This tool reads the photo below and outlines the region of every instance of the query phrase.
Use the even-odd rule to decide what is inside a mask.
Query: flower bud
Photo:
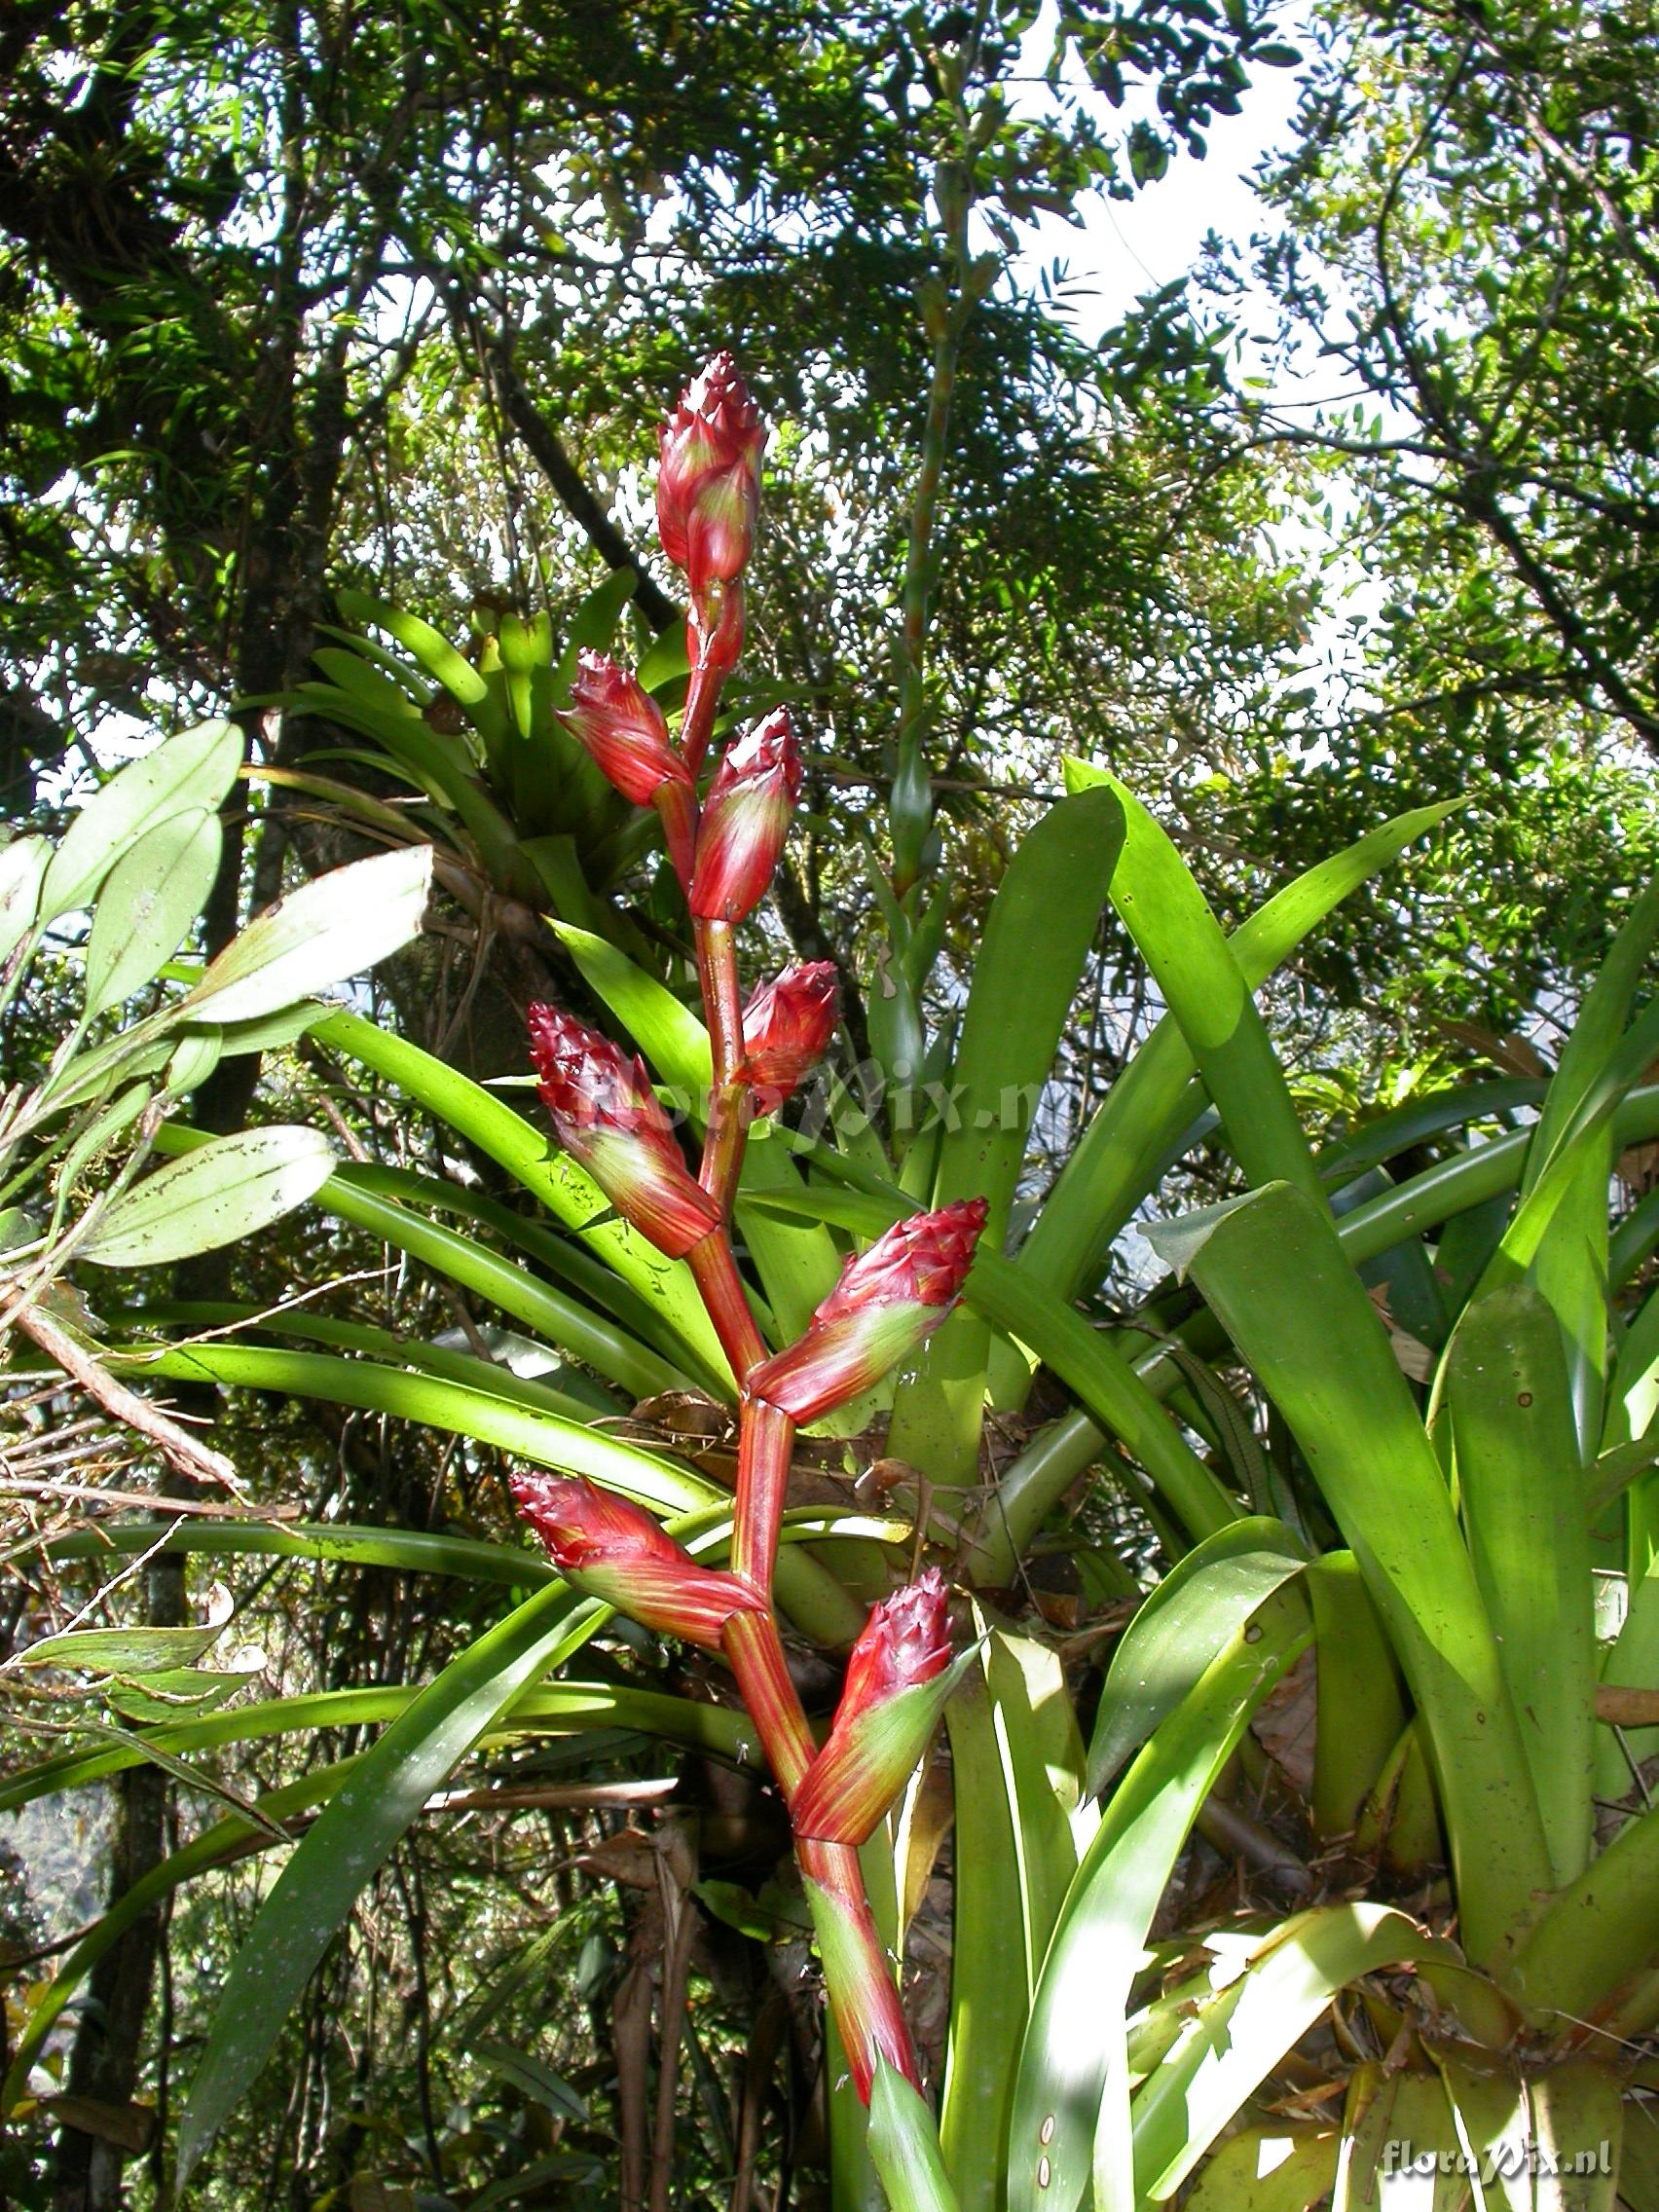
[[[571,689],[571,706],[558,712],[558,719],[578,739],[615,789],[636,805],[652,805],[663,783],[691,784],[690,772],[671,745],[662,713],[635,677],[602,654],[583,649]]]
[[[552,1115],[561,1144],[587,1171],[622,1216],[670,1258],[682,1257],[720,1223],[719,1208],[692,1177],[642,1062],[555,1008],[535,1003],[529,1010],[531,1051],[540,1080],[538,1092]]]
[[[792,1819],[799,1837],[859,1846],[873,1832],[917,1763],[962,1669],[949,1667],[951,1648],[946,1588],[939,1568],[930,1567],[912,1584],[876,1605],[849,1659],[843,1690],[830,1736],[809,1769],[792,1804]]]
[[[639,1506],[585,1480],[524,1470],[509,1478],[514,1500],[563,1574],[584,1592],[613,1605],[645,1627],[712,1649],[719,1648],[722,1630],[735,1611],[763,1609],[762,1598],[734,1574],[703,1568]]]
[[[796,1343],[751,1370],[743,1382],[747,1395],[768,1402],[799,1422],[809,1421],[867,1389],[918,1346],[942,1322],[960,1293],[988,1212],[984,1199],[977,1198],[906,1218],[888,1230],[866,1253],[848,1262],[836,1286],[817,1309],[804,1335]]]
[[[752,547],[758,506],[761,456],[768,433],[729,352],[716,355],[684,392],[659,435],[660,459],[656,494],[659,533],[665,553],[686,572],[694,606],[701,603],[711,583],[730,583],[744,570]]]
[[[767,890],[783,847],[802,778],[800,758],[787,711],[780,707],[744,734],[723,756],[703,807],[689,903],[692,915],[701,920],[741,921],[759,902]]]
[[[792,966],[770,982],[758,986],[744,1009],[742,1018],[744,1052],[736,1077],[751,1088],[753,1111],[757,1115],[775,1112],[827,1051],[837,1020],[839,997],[834,964],[825,961]]]

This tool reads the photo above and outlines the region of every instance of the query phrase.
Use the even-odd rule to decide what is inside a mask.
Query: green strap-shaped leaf
[[[1151,1187],[1161,1162],[1201,1104],[1201,1092],[1192,1085],[1198,1065],[1172,1014],[1164,1014],[1120,1077],[1061,1171],[1016,1263],[1068,1299],[1097,1283],[1114,1241]],[[1340,902],[1453,811],[1454,801],[1410,812],[1296,878],[1261,907],[1229,940],[1229,947],[1251,992],[1257,989]],[[1080,767],[1067,767],[1068,779],[1087,772]]]
[[[980,1668],[974,1668],[947,1712],[955,1808],[953,1923],[950,2024],[940,2127],[943,2157],[964,2212],[998,2212],[1014,2077],[1028,2010],[1029,1978],[1040,1963],[1020,1953],[1024,1922],[1016,1827],[1017,1808],[1011,1799],[988,1689]]]
[[[1335,2128],[1297,2127],[1281,2122],[1246,2129],[1227,2141],[1209,2161],[1187,2200],[1188,2212],[1311,2212],[1328,2201],[1337,2168],[1341,2141]]]
[[[1009,2102],[1029,2002],[1049,1937],[1076,1868],[1081,1783],[1082,1748],[1055,1656],[1028,1640],[991,1630],[949,1717],[955,1811],[955,1907],[949,2056],[941,2118],[944,2154],[965,2212],[993,2212],[999,2206]]]
[[[1520,1731],[1490,1621],[1439,1464],[1381,1320],[1343,1251],[1327,1211],[1282,1183],[1156,1234],[1155,1243],[1166,1259],[1180,1255],[1234,1342],[1283,1414],[1366,1580],[1428,1730],[1452,1851],[1465,1945],[1475,1962],[1488,1965],[1550,1881],[1549,1859]]]
[[[1620,1998],[1644,1986],[1659,1968],[1659,1809],[1649,1809],[1630,1821],[1570,1886],[1550,1900],[1518,1945],[1505,1982],[1523,2002],[1540,2015],[1560,2014],[1564,2023],[1590,2019],[1613,2033]]]
[[[1310,1811],[1314,1832],[1323,1839],[1351,1835],[1406,1727],[1407,1714],[1396,1661],[1352,1553],[1337,1550],[1309,1561],[1305,1577],[1314,1620],[1317,1674],[1317,1715]]]
[[[1198,1684],[1144,1747],[1108,1801],[1097,1834],[1083,1860],[1050,1945],[1024,2038],[1008,2133],[1009,2212],[1075,2212],[1092,2179],[1097,2212],[1135,2212],[1125,2014],[1153,1917],[1193,1822],[1260,1701],[1305,1647],[1312,1631],[1306,1601],[1293,1583],[1277,1590],[1213,1659]]]
[[[552,1569],[533,1555],[510,1545],[428,1531],[340,1524],[316,1525],[272,1521],[185,1521],[176,1525],[160,1544],[152,1523],[84,1530],[41,1539],[35,1548],[52,1562],[128,1557],[154,1549],[159,1553],[304,1558],[343,1564],[383,1567],[408,1572],[453,1575],[499,1584],[535,1583],[552,1578]]]
[[[1510,1118],[1520,1110],[1539,1104],[1548,1087],[1541,1079],[1508,1078],[1485,1082],[1459,1082],[1450,1087],[1415,1092],[1398,1106],[1362,1121],[1342,1138],[1321,1148],[1316,1157],[1321,1176],[1330,1186],[1346,1180],[1453,1131],[1492,1120]]]
[[[590,1632],[594,1608],[556,1584],[539,1592],[458,1656],[401,1716],[378,1739],[291,1857],[232,1965],[191,2089],[179,2133],[178,2171],[181,2189],[228,2116],[262,2070],[288,2012],[366,1884],[432,1794],[507,1705],[530,1683],[564,1661]]]
[[[588,1477],[658,1510],[682,1513],[716,1504],[722,1495],[716,1488],[681,1465],[585,1425],[508,1401],[483,1389],[372,1362],[277,1347],[215,1342],[129,1354],[119,1364],[140,1373],[269,1390],[364,1408],[475,1438],[531,1462]]]
[[[1537,1290],[1518,1284],[1481,1298],[1465,1313],[1453,1350],[1447,1383],[1463,1525],[1517,1714],[1550,1853],[1556,1888],[1582,1872],[1592,1841],[1593,1693],[1597,1668],[1591,1549],[1568,1375],[1556,1314]]]
[[[699,1366],[660,1311],[580,1243],[535,1215],[519,1212],[480,1191],[441,1178],[372,1162],[352,1162],[350,1180],[354,1188],[423,1213],[452,1214],[489,1229],[502,1243],[529,1256],[576,1294],[584,1309],[596,1309],[619,1322],[632,1339],[655,1350],[671,1367],[677,1379],[668,1388],[700,1388],[719,1397],[720,1383]],[[158,1142],[171,1141],[165,1128]]]
[[[575,1359],[590,1366],[638,1400],[685,1387],[685,1378],[659,1354],[636,1340],[605,1314],[537,1278],[469,1237],[371,1193],[350,1166],[339,1170],[316,1193],[316,1202],[326,1211],[365,1229],[432,1267],[438,1274],[474,1291]]]
[[[397,774],[429,799],[440,818],[459,823],[471,839],[493,878],[528,893],[535,883],[519,858],[520,843],[512,824],[479,777],[473,753],[461,739],[434,731],[423,719],[360,699],[333,684],[302,683],[295,692],[295,715],[316,714],[373,740],[380,751],[331,749],[309,754],[312,762],[356,759],[382,773]],[[408,820],[402,824],[401,840],[409,837]]]
[[[1098,770],[1089,772],[1115,793],[1124,811],[1125,830],[1123,851],[1112,879],[1111,898],[1149,968],[1191,1051],[1210,1097],[1226,1124],[1231,1150],[1251,1183],[1284,1180],[1322,1206],[1324,1191],[1279,1065],[1243,972],[1198,887],[1165,832],[1124,786]]]
[[[357,645],[353,650],[325,645],[314,648],[312,659],[338,687],[362,705],[401,720],[421,721],[423,704],[416,701],[402,683],[397,682]]]
[[[1356,1266],[1401,1241],[1483,1205],[1517,1188],[1533,1132],[1526,1129],[1457,1153],[1357,1207],[1340,1223],[1339,1234],[1343,1246]],[[1618,1147],[1659,1135],[1659,1087],[1645,1087],[1631,1093],[1612,1109],[1611,1125],[1614,1144]]]
[[[1099,1795],[1125,1762],[1197,1684],[1216,1652],[1281,1583],[1302,1571],[1307,1563],[1306,1547],[1283,1523],[1255,1516],[1243,1518],[1206,1537],[1172,1567],[1144,1602],[1116,1647],[1101,1696],[1088,1760],[1087,1787],[1090,1795]]]
[[[884,2059],[878,2059],[869,2111],[869,2149],[893,2212],[961,2212],[944,2166],[933,2117],[916,2089]]]
[[[429,1375],[383,1367],[376,1362],[264,1346],[206,1344],[128,1354],[119,1364],[142,1373],[289,1392],[389,1414],[482,1441],[537,1464],[590,1477],[645,1504],[674,1513],[729,1508],[729,1498],[680,1465],[608,1437],[587,1424],[568,1421],[496,1394]],[[850,1642],[864,1625],[864,1610],[850,1592],[801,1547],[791,1544],[778,1561],[778,1589],[784,1608],[798,1627],[830,1647]]]
[[[423,1691],[420,1684],[390,1684],[363,1689],[308,1693],[241,1705],[234,1711],[185,1716],[176,1713],[124,1741],[58,1754],[8,1777],[0,1787],[0,1812],[96,1781],[162,1753],[178,1756],[271,1736],[370,1726],[397,1718]],[[531,1735],[562,1736],[601,1727],[624,1728],[665,1742],[683,1744],[736,1764],[759,1765],[764,1756],[752,1724],[740,1711],[625,1685],[566,1679],[533,1687],[504,1709],[487,1738]]]
[[[1333,2199],[1333,2212],[1467,2212],[1471,2193],[1468,2180],[1455,2169],[1458,2144],[1456,2122],[1440,2076],[1419,2072],[1394,2072],[1368,2060],[1350,2075]],[[1408,2145],[1415,2159],[1429,2161],[1421,2171],[1405,2158]]]
[[[620,1277],[657,1309],[704,1368],[716,1377],[729,1378],[729,1370],[685,1263],[668,1261],[625,1224],[618,1222],[597,1186],[570,1159],[553,1151],[550,1139],[502,1101],[411,1043],[383,1031],[359,1016],[342,1012],[333,1014],[313,1032],[320,1043],[375,1069],[506,1168],[556,1219],[574,1231],[601,1222],[583,1239]]]
[[[1119,1437],[1151,1477],[1168,1506],[1196,1539],[1238,1518],[1238,1507],[1183,1437],[1176,1422],[1136,1373],[1128,1360],[1095,1331],[1080,1313],[1053,1294],[1025,1279],[1014,1264],[981,1250],[966,1283],[965,1301],[994,1326],[1023,1342],[1066,1382],[1096,1421]]]
[[[986,1251],[1001,1253],[1037,1097],[1049,1075],[1095,933],[1124,837],[1122,810],[1113,791],[1083,791],[1051,808],[1016,848],[992,902],[975,967],[950,1083],[950,1118],[940,1139],[930,1206],[981,1197],[989,1207],[983,1241]],[[959,1311],[930,1341],[917,1375],[902,1382],[895,1396],[888,1446],[896,1456],[927,1468],[935,1487],[971,1487],[976,1481],[991,1338],[981,1317]]]
[[[1484,2212],[1535,2212],[1532,2130],[1526,2082],[1512,2074],[1487,2075],[1461,2064],[1448,2052],[1429,2045],[1429,2054],[1440,2072],[1460,2146],[1479,2179]]]
[[[1614,2212],[1620,2197],[1620,2164],[1625,2110],[1623,2082],[1613,2066],[1595,2063],[1593,2058],[1573,2058],[1544,2070],[1528,2084],[1532,2136],[1540,2155],[1535,2199],[1536,2212]]]
[[[449,692],[483,735],[494,740],[505,735],[504,716],[483,674],[450,644],[430,623],[390,604],[355,590],[339,595],[339,606],[348,620],[360,625],[373,624],[388,633],[412,654],[421,667]]]
[[[1039,1968],[1078,1865],[1080,1832],[1090,1841],[1098,1821],[1084,1803],[1084,1749],[1058,1655],[1034,1640],[995,1628],[984,1645],[984,1672],[990,1698],[990,1714],[1003,1773],[1003,1790],[1013,1814],[1028,1992],[1034,1992]]]
[[[1567,1042],[1541,1108],[1522,1187],[1523,1196],[1530,1195],[1619,1048],[1629,1023],[1631,1007],[1659,930],[1659,882],[1658,878],[1639,896],[1601,967]]]
[[[1530,1260],[1530,1276],[1558,1317],[1566,1346],[1579,1455],[1585,1462],[1594,1455],[1602,1429],[1607,1348],[1605,1285],[1608,1267],[1607,1179],[1612,1165],[1610,1133],[1604,1127],[1582,1141],[1579,1167],[1570,1178]],[[1524,1203],[1545,1176],[1550,1161],[1608,1070],[1617,1063],[1632,1003],[1659,930],[1659,884],[1656,880],[1637,900],[1586,997],[1541,1108],[1521,1187]],[[1645,1065],[1629,1063],[1629,1084],[1645,1073]]]
[[[1285,1922],[1261,1943],[1241,1974],[1209,2001],[1198,2005],[1183,2032],[1132,2102],[1136,2187],[1141,2199],[1157,2203],[1169,2199],[1267,2076],[1324,2013],[1336,1993],[1369,1973],[1413,1963],[1427,1952],[1457,1955],[1399,1911],[1368,1902],[1318,1907]]]
[[[173,1302],[126,1316],[149,1330],[176,1325],[189,1329],[254,1330],[356,1353],[394,1369],[406,1366],[568,1420],[590,1423],[597,1418],[616,1418],[629,1410],[622,1399],[580,1371],[563,1369],[561,1386],[539,1377],[516,1375],[503,1360],[402,1337],[372,1325],[343,1321],[297,1307],[289,1309],[274,1323],[268,1308],[225,1302]]]

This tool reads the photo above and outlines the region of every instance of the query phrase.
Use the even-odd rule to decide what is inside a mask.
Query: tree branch
[[[22,1307],[12,1318],[18,1328],[113,1419],[150,1441],[177,1473],[192,1481],[222,1484],[240,1496],[240,1486],[231,1460],[203,1444],[151,1402],[113,1377],[82,1345],[38,1305]]]
[[[643,560],[636,555],[539,412],[512,362],[510,338],[505,334],[482,346],[487,374],[501,410],[560,500],[611,570],[632,569],[637,579],[633,597],[652,629],[660,631],[684,618],[684,609],[676,606],[649,575]]]

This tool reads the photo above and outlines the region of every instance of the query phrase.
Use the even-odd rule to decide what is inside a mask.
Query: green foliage
[[[1603,1938],[1576,1885],[1590,1843],[1589,1498],[1558,1435],[1518,1489],[1501,1425],[1567,1419],[1567,1376],[1552,1309],[1534,1292],[1477,1288],[1465,1321],[1444,1339],[1459,1525],[1419,1406],[1349,1255],[1434,1228],[1469,1201],[1456,1118],[1413,1112],[1395,1142],[1454,1141],[1414,1213],[1377,1200],[1345,1213],[1342,1237],[1307,1194],[1273,1183],[1160,1239],[1205,1293],[1206,1309],[1177,1326],[1195,1349],[1222,1322],[1288,1427],[1267,1446],[1281,1487],[1311,1479],[1377,1610],[1325,1604],[1303,1539],[1257,1520],[1199,1469],[1220,1519],[1172,1472],[1188,1448],[1159,1401],[1187,1372],[1161,1348],[1123,1349],[1084,1329],[1088,1350],[1065,1351],[1062,1303],[1046,1324],[1016,1264],[987,1253],[970,1289],[977,1309],[1067,1374],[1196,1534],[1217,1528],[1161,1586],[1122,1645],[1105,1688],[1087,1778],[1103,1810],[1088,1810],[1076,1730],[1029,1763],[1066,1685],[1043,1644],[994,1632],[977,1686],[950,1709],[959,1786],[959,1907],[987,1908],[1000,1881],[1027,1933],[1027,1995],[1013,1996],[1001,1957],[960,1946],[951,2013],[962,2041],[945,2102],[942,2169],[917,2136],[912,2109],[882,2119],[878,2157],[894,2188],[999,2201],[985,2159],[1005,2157],[1010,2202],[1120,2202],[1184,2178],[1340,1990],[1402,1963],[1443,1963],[1440,1997],[1480,2037],[1506,2001],[1546,2032],[1552,2009],[1641,2008],[1623,1938]],[[1325,1907],[1240,1951],[1142,2080],[1132,2056],[1163,2017],[1159,1991],[1137,2001],[1142,1951],[1159,1899],[1254,1709],[1303,1646],[1316,1649],[1321,1695],[1316,1791],[1327,1806],[1388,1788],[1399,1703],[1356,1740],[1337,1694],[1361,1651],[1378,1667],[1378,1623],[1427,1735],[1432,1788],[1452,1850],[1463,1946],[1497,1987],[1468,1973],[1456,1947],[1384,1907]],[[190,2110],[187,2166],[242,2097],[330,1934],[471,1744],[529,1721],[544,1669],[603,1625],[548,1588],[464,1651],[325,1792],[332,1799],[248,1936]],[[382,1374],[368,1402],[595,1473],[659,1507],[719,1501],[646,1454],[521,1404],[478,1362],[469,1415],[454,1385],[397,1370],[366,1335],[332,1357],[348,1395],[352,1368]],[[1524,1193],[1508,1245],[1536,1255],[1548,1237],[1524,1224],[1573,1188],[1567,1165],[1646,1064],[1622,1037],[1613,973],[1585,1016],[1533,1141],[1487,1148],[1468,1162]],[[1209,984],[1187,998],[1179,962],[1233,961],[1221,938],[1173,920],[1198,896],[1146,825],[1108,860],[1111,893],[1133,918],[1145,867],[1162,868],[1180,896],[1159,896],[1172,1020],[1246,1154],[1272,1125],[1254,1106],[1264,1047],[1235,1059],[1217,1008],[1248,1004]],[[332,1015],[327,1035],[420,1086],[546,1193],[549,1174],[507,1109],[352,1016]],[[145,1749],[175,1765],[193,1743],[317,1725],[323,1710],[306,1699],[149,1725],[116,1754],[92,1748],[38,1788]],[[822,1146],[791,1187],[764,1192],[767,1215],[881,1225],[905,1205],[826,1178]],[[320,1355],[205,1347],[164,1356],[159,1369],[270,1380],[331,1392]],[[675,1066],[678,1032],[622,964],[606,985]],[[1646,1880],[1641,1819],[1604,1856],[1623,1912]],[[157,1895],[215,1864],[225,1845],[206,1838],[152,1885]],[[135,1648],[81,1639],[71,1656],[132,1673]],[[25,2056],[91,1960],[83,1950],[31,2026]],[[676,1734],[671,1707],[608,1705]],[[1014,2000],[1002,2032],[989,2032],[991,1984]],[[1182,2086],[1187,2069],[1209,2083],[1201,2119]],[[1571,1948],[1570,2006],[1547,1986]],[[1152,1180],[1163,1150],[1127,1129]],[[565,1184],[572,1224],[603,1211]],[[628,1272],[626,1234],[607,1230],[612,1265]],[[231,1817],[233,1824],[279,1818],[282,1800]],[[469,1278],[485,1297],[511,1291],[486,1271]],[[460,1264],[440,1241],[421,1247],[431,1264]],[[1565,1731],[1582,1746],[1574,1763],[1559,1756]],[[1048,1795],[1070,1761],[1070,1798]],[[1282,1461],[1292,1437],[1306,1471]],[[1634,978],[1643,939],[1623,957]]]
[[[260,1050],[275,1037],[296,1035],[320,1013],[308,996],[395,950],[419,931],[430,869],[426,854],[384,855],[307,887],[280,910],[255,921],[179,992],[161,989],[149,1014],[120,1029],[108,1018],[154,985],[195,927],[218,862],[218,807],[236,775],[241,745],[233,725],[215,721],[175,736],[109,779],[54,849],[34,836],[12,841],[7,935],[13,939],[0,986],[0,1005],[20,993],[37,959],[79,910],[88,910],[82,1012],[44,1068],[10,1090],[0,1120],[0,1166],[10,1206],[3,1281],[7,1304],[28,1305],[44,1297],[72,1255],[109,1269],[162,1265],[249,1236],[310,1198],[333,1170],[335,1155],[324,1137],[308,1128],[273,1126],[218,1139],[188,1158],[141,1175],[165,1117],[225,1055]]]

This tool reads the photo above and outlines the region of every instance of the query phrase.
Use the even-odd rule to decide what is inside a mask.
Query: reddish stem
[[[660,785],[653,803],[663,826],[666,848],[682,889],[688,896],[692,877],[699,810],[694,788],[681,781],[669,780]]]
[[[795,1425],[789,1416],[761,1400],[745,1404],[742,1413],[731,1567],[770,1601],[773,1569],[786,1499]]]
[[[787,1803],[793,1801],[818,1748],[789,1672],[775,1618],[771,1613],[746,1612],[732,1614],[726,1625],[721,1641]]]
[[[717,1088],[731,1082],[744,1056],[743,1025],[738,984],[734,929],[730,923],[717,920],[696,920],[694,926],[699,980],[709,1025],[714,1082]]]
[[[680,740],[682,756],[691,773],[695,777],[712,737],[719,700],[726,672],[704,656],[693,668],[680,730]]]
[[[746,1374],[767,1355],[724,1230],[710,1233],[685,1255],[721,1346],[740,1385]]]
[[[795,1850],[803,1874],[830,1894],[842,1910],[845,1928],[864,1954],[854,1974],[826,1974],[827,1991],[859,2097],[868,2105],[878,2057],[884,2057],[919,2090],[920,2076],[897,1983],[866,1898],[858,1853],[849,1845],[796,1839]]]
[[[716,919],[694,923],[700,986],[708,1015],[714,1079],[700,1178],[703,1187],[728,1215],[741,1170],[747,1135],[749,1088],[734,1079],[745,1053],[733,927]]]
[[[919,2088],[919,2072],[895,1979],[866,1899],[857,1851],[849,1845],[796,1839],[795,1850],[803,1873],[827,1892],[840,1910],[843,1931],[861,1953],[851,1972],[827,1975],[829,1998],[861,2099],[868,2104],[878,2057],[885,2057]],[[741,1691],[787,1802],[792,1803],[818,1749],[789,1673],[773,1615],[750,1612],[733,1615],[722,1639]]]

